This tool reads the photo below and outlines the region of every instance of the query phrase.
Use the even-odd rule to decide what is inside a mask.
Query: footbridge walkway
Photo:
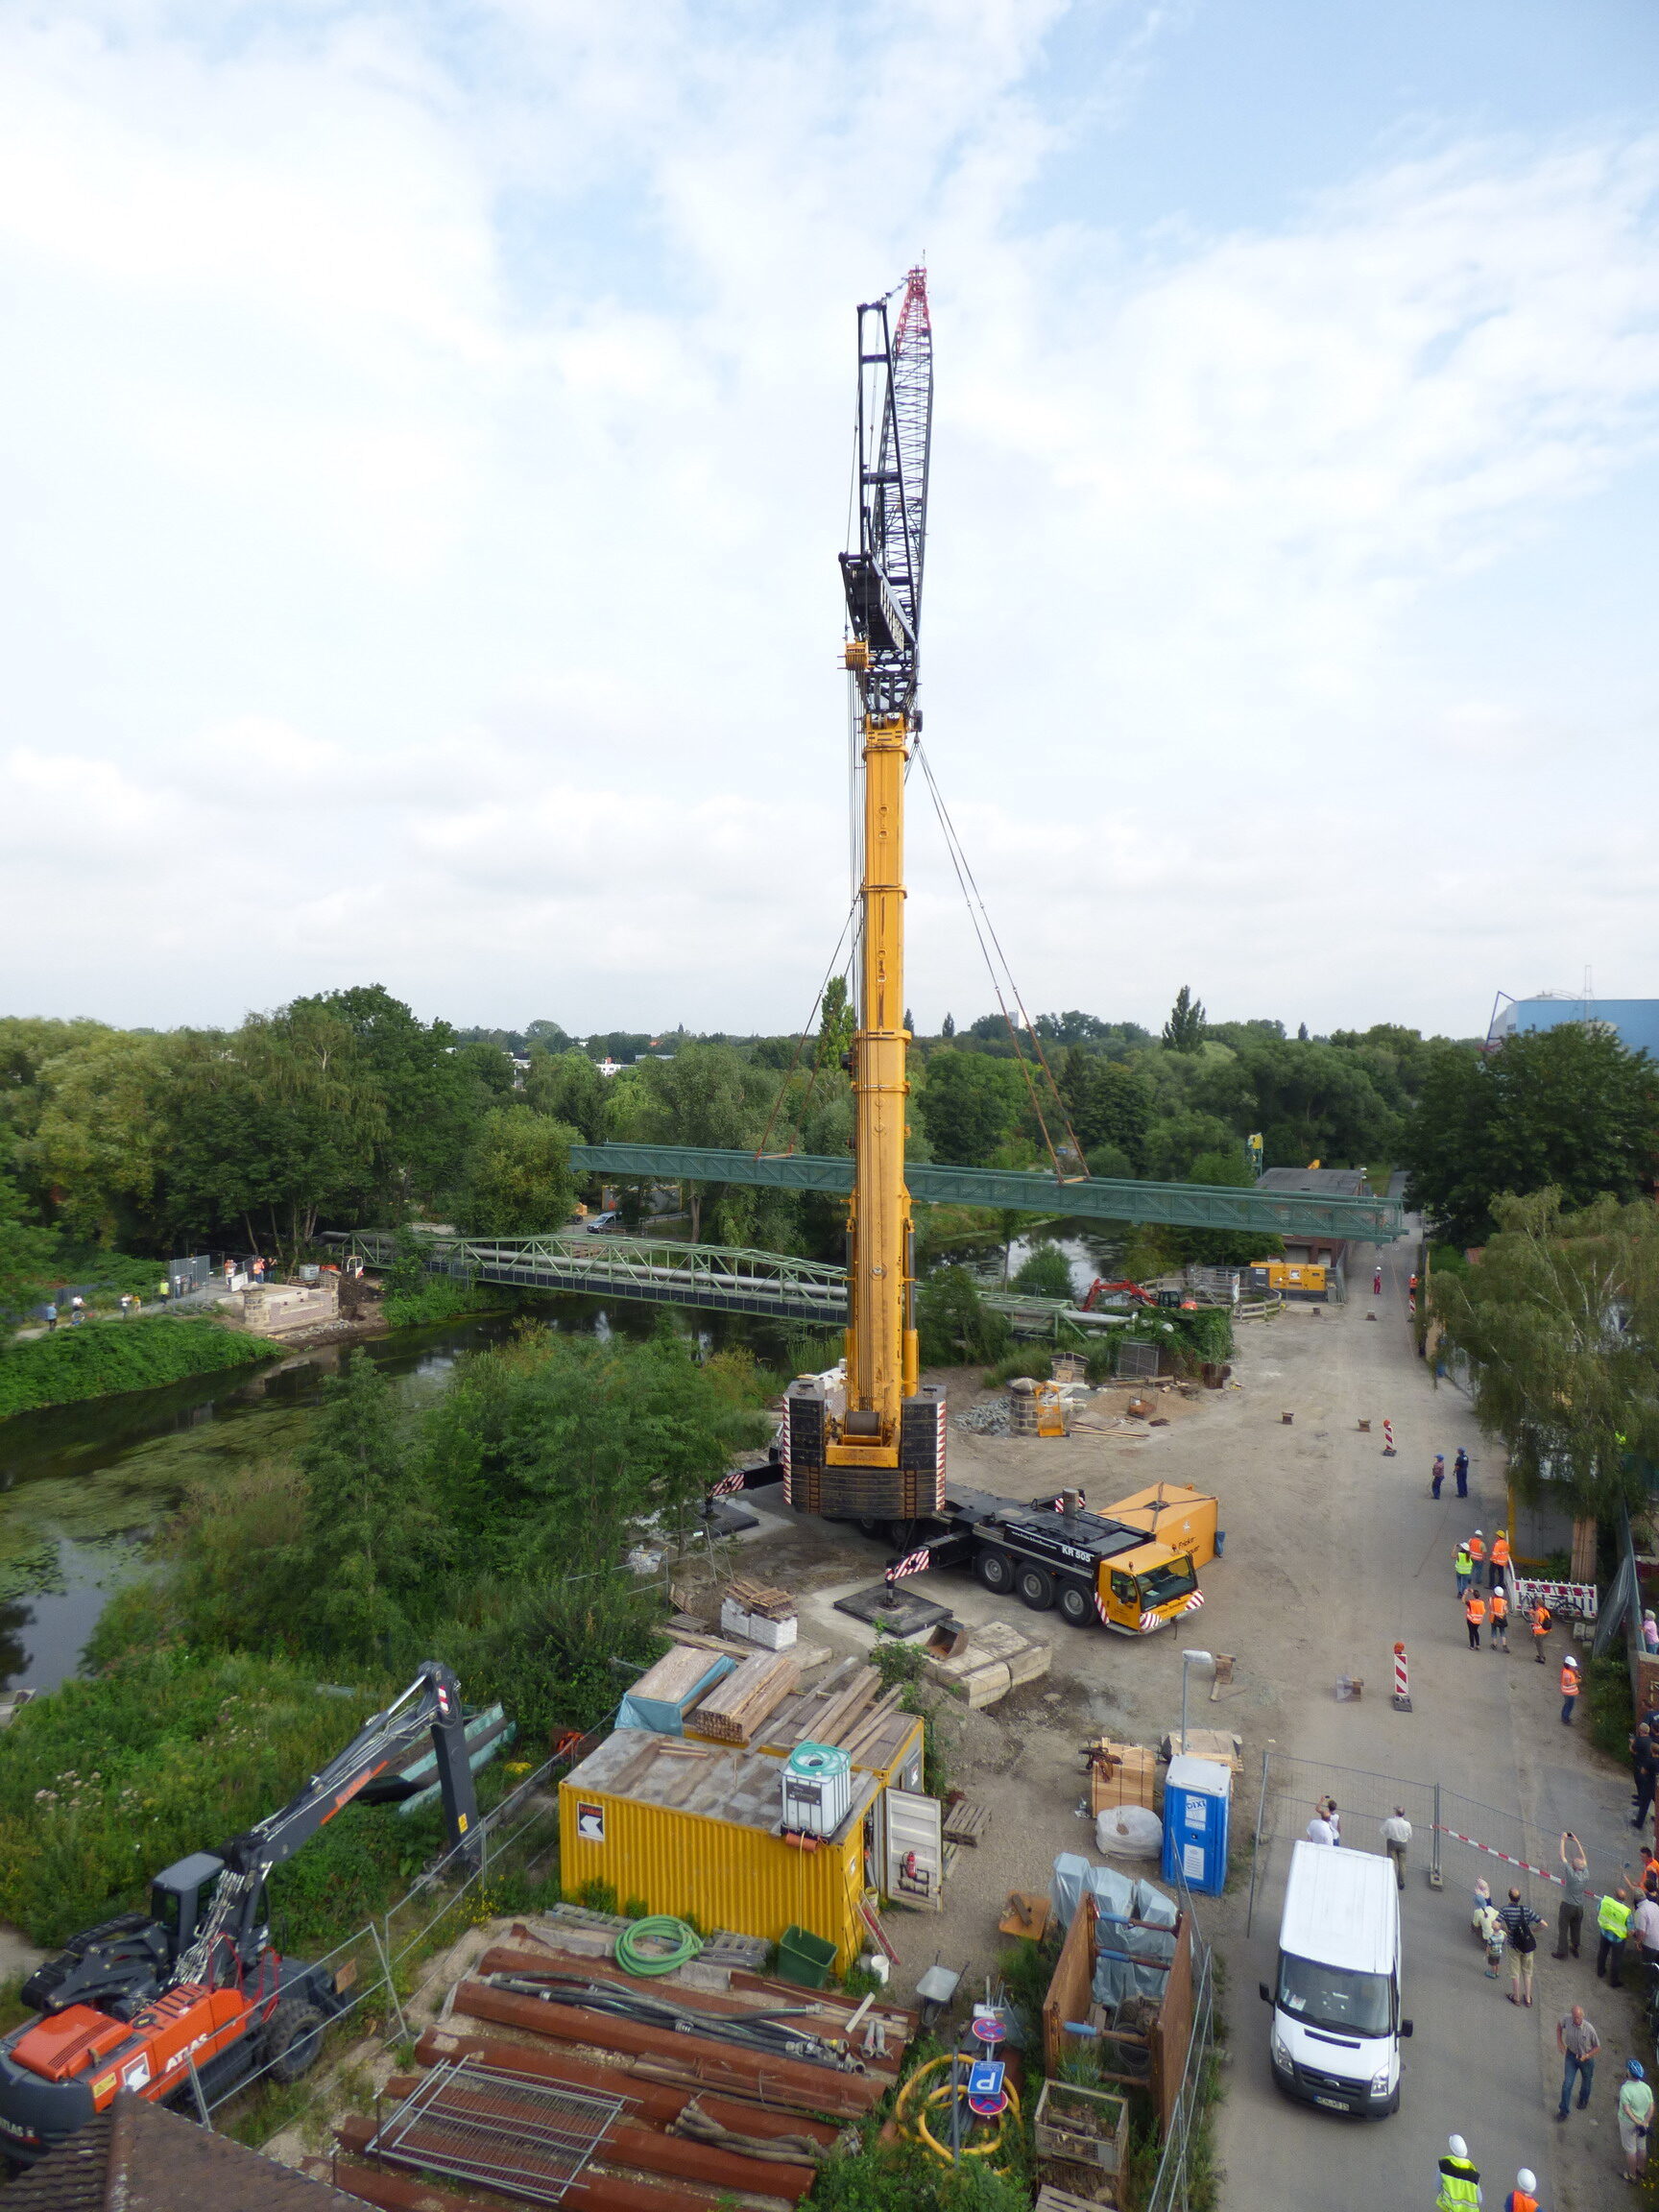
[[[426,1271],[471,1283],[495,1283],[552,1292],[571,1292],[739,1313],[830,1329],[845,1328],[848,1316],[846,1272],[837,1265],[766,1252],[574,1230],[522,1238],[488,1238],[425,1232],[419,1238]],[[1080,1311],[1065,1301],[986,1289],[983,1303],[1006,1315],[1020,1335],[1053,1337],[1062,1318],[1088,1333],[1122,1324],[1123,1316]],[[329,1239],[378,1269],[394,1258],[395,1238],[388,1233],[357,1232]]]

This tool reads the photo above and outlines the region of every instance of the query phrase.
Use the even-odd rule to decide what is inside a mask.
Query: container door
[[[883,1889],[892,1902],[926,1911],[942,1911],[943,1866],[942,1809],[937,1799],[890,1788],[885,1792],[885,1863]]]

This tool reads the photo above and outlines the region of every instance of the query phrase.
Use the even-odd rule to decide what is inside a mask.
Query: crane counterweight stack
[[[850,1214],[850,1314],[844,1367],[835,1377],[798,1380],[787,1394],[783,1442],[786,1493],[797,1509],[837,1517],[905,1523],[936,1511],[944,1503],[946,1412],[943,1392],[919,1383],[910,1203],[904,1173],[907,1032],[904,1026],[904,781],[913,734],[921,728],[916,699],[932,400],[931,330],[924,269],[910,271],[895,325],[885,300],[859,305],[858,316],[858,546],[840,555],[850,634],[843,656],[859,692],[863,781],[858,1023],[854,1049],[855,1180]]]

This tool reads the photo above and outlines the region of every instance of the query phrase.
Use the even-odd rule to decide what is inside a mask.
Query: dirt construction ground
[[[1078,1486],[1097,1507],[1162,1479],[1217,1493],[1226,1554],[1202,1571],[1205,1607],[1174,1628],[1139,1641],[1084,1629],[989,1595],[965,1574],[941,1575],[931,1593],[969,1623],[1002,1617],[1052,1643],[1052,1672],[976,1715],[949,1702],[951,1781],[991,1811],[982,1842],[958,1853],[942,1913],[885,1915],[904,1990],[936,1959],[968,1968],[963,1994],[994,1968],[1006,1892],[1046,1889],[1057,1852],[1094,1852],[1078,1746],[1099,1734],[1152,1745],[1180,1723],[1182,1647],[1237,1655],[1234,1681],[1211,1703],[1207,1670],[1192,1668],[1190,1722],[1241,1734],[1246,1758],[1233,1811],[1233,1877],[1226,1894],[1198,1905],[1224,1965],[1229,2041],[1219,2135],[1228,2207],[1325,2212],[1334,2203],[1431,2206],[1448,2132],[1466,2136],[1490,2206],[1501,2205],[1522,2164],[1536,2170],[1548,2212],[1578,2212],[1624,2199],[1614,2104],[1626,2057],[1652,2054],[1637,2032],[1633,2000],[1595,1978],[1593,1923],[1582,1961],[1552,1960],[1556,1894],[1547,1882],[1447,1839],[1442,1890],[1427,1883],[1432,1784],[1463,1793],[1453,1826],[1515,1856],[1553,1866],[1563,1826],[1584,1839],[1594,1884],[1610,1884],[1635,1854],[1625,1773],[1559,1721],[1560,1632],[1539,1668],[1522,1632],[1510,1653],[1469,1650],[1451,1562],[1459,1538],[1507,1519],[1501,1456],[1477,1431],[1465,1398],[1415,1358],[1406,1321],[1406,1245],[1383,1257],[1384,1294],[1371,1297],[1371,1254],[1357,1254],[1351,1302],[1241,1325],[1232,1385],[1220,1392],[1159,1391],[1152,1425],[1121,1415],[1128,1392],[1100,1394],[1088,1426],[1063,1440],[1011,1439],[950,1430],[952,1481],[1026,1499]],[[1323,1789],[1346,1805],[1344,1843],[1378,1850],[1377,1821],[1403,1795],[1416,1823],[1405,1906],[1405,2010],[1414,2018],[1397,2117],[1362,2123],[1286,2102],[1273,2087],[1258,1981],[1271,1976],[1286,1856]],[[878,1580],[887,1549],[847,1527],[800,1520],[772,1489],[749,1495],[762,1525],[738,1547],[741,1570],[796,1590],[803,1641],[854,1652],[871,1639],[833,1600]],[[1518,1879],[1547,1917],[1530,2010],[1506,2003],[1510,1980],[1488,1981],[1468,1926],[1472,1885],[1483,1872],[1499,1896]],[[1588,2108],[1557,2127],[1556,2018],[1582,2001],[1604,2044]],[[1277,1841],[1264,1854],[1251,1935],[1244,1930],[1262,1754],[1268,1743],[1303,1765],[1269,1812]],[[1465,1443],[1474,1460],[1469,1500],[1429,1498],[1430,1462]],[[1397,1714],[1388,1695],[1393,1641],[1407,1643],[1413,1711]],[[948,1375],[954,1413],[982,1399],[974,1372]],[[1338,1701],[1334,1685],[1346,1673],[1364,1679],[1360,1701]],[[1391,1418],[1398,1452],[1383,1456],[1382,1418]]]

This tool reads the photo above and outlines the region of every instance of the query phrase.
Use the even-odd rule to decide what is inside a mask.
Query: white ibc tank
[[[846,1819],[851,1809],[852,1770],[848,1753],[839,1747],[803,1743],[792,1751],[781,1775],[781,1818],[783,1826],[794,1831],[825,1837],[832,1835]]]

